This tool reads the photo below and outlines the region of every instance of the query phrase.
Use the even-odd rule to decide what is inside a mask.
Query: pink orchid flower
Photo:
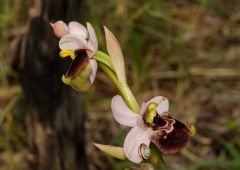
[[[122,125],[127,126],[132,128],[127,135],[125,139],[123,148],[126,156],[129,160],[135,163],[139,163],[146,159],[150,156],[149,143],[150,145],[151,140],[163,154],[173,154],[181,150],[187,143],[191,136],[191,132],[187,126],[181,122],[171,117],[168,111],[169,107],[169,103],[167,98],[159,96],[153,98],[147,102],[142,104],[140,114],[133,112],[127,105],[124,101],[121,96],[117,95],[112,100],[111,106],[115,120]]]
[[[61,50],[60,55],[62,57],[66,57],[70,56],[73,60],[71,65],[67,73],[63,75],[62,79],[64,83],[69,85],[78,91],[84,91],[89,90],[95,79],[97,70],[97,62],[92,58],[97,51],[98,47],[98,43],[95,31],[90,23],[87,23],[87,27],[85,27],[81,24],[77,22],[73,21],[67,25],[62,21],[58,21],[51,24],[54,32],[57,37],[60,38],[59,42],[59,46]]]

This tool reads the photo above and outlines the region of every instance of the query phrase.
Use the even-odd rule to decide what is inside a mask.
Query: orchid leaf
[[[114,157],[118,159],[125,160],[126,158],[122,147],[113,146],[109,145],[105,145],[96,143],[94,143],[95,146],[103,152]]]

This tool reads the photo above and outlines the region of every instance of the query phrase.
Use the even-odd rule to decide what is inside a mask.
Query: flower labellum
[[[190,129],[187,126],[181,122],[173,118],[166,112],[164,116],[157,116],[154,122],[156,123],[153,127],[154,131],[151,136],[151,140],[158,148],[163,154],[173,154],[181,150],[187,143],[191,135]]]
[[[173,154],[181,150],[187,143],[191,136],[190,129],[186,125],[179,121],[171,117],[168,111],[169,105],[167,98],[160,96],[155,97],[150,100],[142,105],[141,109],[140,114],[135,113],[128,107],[124,101],[121,96],[117,95],[112,100],[112,105],[111,105],[114,117],[118,123],[132,128],[127,135],[124,142],[124,152],[127,158],[132,162],[139,163],[146,159],[150,156],[149,145],[152,141],[163,154]]]
[[[51,24],[51,25],[56,36],[60,38],[59,42],[59,46],[61,50],[60,55],[61,58],[69,57],[73,60],[71,65],[67,73],[62,76],[62,80],[65,84],[69,85],[73,88],[78,91],[85,91],[89,90],[95,80],[97,68],[97,62],[92,58],[97,51],[98,47],[98,43],[95,31],[90,23],[87,23],[87,28],[81,24],[77,22],[73,21],[67,25],[62,21],[58,21]]]
[[[79,51],[75,51],[75,59],[73,60],[71,65],[68,71],[62,78],[63,82],[68,85],[71,85],[71,87],[78,91],[84,91],[89,90],[89,89],[91,86],[91,84],[89,80],[89,76],[91,72],[91,67],[89,62],[88,57],[86,50],[77,50]]]

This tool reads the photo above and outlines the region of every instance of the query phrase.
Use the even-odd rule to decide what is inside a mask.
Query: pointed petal
[[[50,24],[52,27],[55,35],[59,38],[60,38],[68,33],[68,29],[67,25],[62,21],[60,20],[54,23],[50,23]]]
[[[97,68],[97,64],[96,60],[92,59],[89,60],[91,67],[92,71],[91,69],[90,79],[92,85],[94,81],[96,76]]]
[[[87,28],[89,35],[89,42],[87,43],[91,44],[89,45],[93,47],[92,52],[93,50],[93,54],[96,53],[96,52],[98,48],[98,42],[96,34],[91,24],[89,23],[87,23]]]
[[[141,117],[130,109],[128,107],[120,95],[116,95],[112,100],[111,106],[113,113],[113,115],[116,121],[122,125],[128,126],[131,127],[136,126],[137,124],[138,119],[141,118]]]
[[[106,145],[94,143],[95,146],[103,152],[112,156],[118,159],[125,160],[126,158],[122,147],[118,147],[109,145]]]
[[[109,54],[112,60],[113,65],[118,78],[119,82],[125,83],[126,81],[125,69],[124,58],[122,52],[122,51],[118,42],[116,38],[111,31],[107,29],[108,28],[104,26],[105,35],[107,48]]]
[[[127,158],[131,161],[135,163],[140,163],[143,159],[139,152],[139,147],[142,145],[140,144],[144,144],[148,147],[150,143],[149,134],[148,129],[144,128],[141,128],[137,126],[131,129],[127,135],[124,142],[124,151]]]
[[[64,36],[60,39],[59,44],[59,46],[61,50],[66,50],[66,49],[70,50],[85,49],[89,49],[87,44],[86,40],[84,40],[77,37],[79,36],[69,34]]]
[[[86,40],[88,37],[88,33],[86,28],[81,24],[77,22],[73,21],[71,22],[70,22],[68,27],[69,29],[69,34],[73,34],[79,36],[79,38]]]
[[[157,103],[158,105],[156,109],[158,113],[158,114],[162,115],[161,114],[168,111],[169,107],[169,102],[167,98],[162,96],[158,96],[153,98],[147,102],[147,105],[153,102]]]
[[[180,151],[180,150],[184,148],[191,136],[191,133],[189,129],[186,125],[179,121],[175,119],[174,118],[175,122],[173,126],[173,130],[169,133],[167,133],[164,131],[158,130],[160,131],[154,131],[154,132],[151,136],[151,140],[158,148],[163,154],[173,154]]]

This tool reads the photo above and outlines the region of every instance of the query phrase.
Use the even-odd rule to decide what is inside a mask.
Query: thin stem
[[[99,63],[99,65],[106,74],[112,81],[115,85],[123,97],[127,104],[134,112],[139,113],[140,109],[138,103],[137,103],[135,98],[128,86],[129,85],[120,83],[119,82],[118,80],[115,73],[110,69],[109,68],[109,67],[102,63]]]
[[[127,102],[130,108],[135,112],[140,114],[140,108],[133,94],[128,85],[129,84],[124,84],[120,83],[122,84],[122,88],[124,89],[124,93],[126,94],[125,99],[125,101],[130,101],[128,102]]]
[[[110,56],[109,56],[103,52],[99,51],[98,50],[94,56],[94,59],[98,61],[99,62],[103,63],[104,64],[113,70],[114,70]]]
[[[155,166],[153,167],[157,167],[158,170],[164,170],[166,169],[164,160],[163,159],[162,154],[158,151],[160,150],[156,147],[157,146],[151,143],[150,146],[151,153],[151,157],[149,158],[149,162]]]

